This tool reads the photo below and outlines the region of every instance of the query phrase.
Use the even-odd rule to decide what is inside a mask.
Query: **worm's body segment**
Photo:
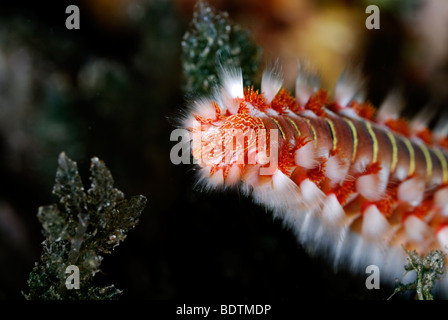
[[[358,87],[356,83],[342,80],[336,87],[333,100],[326,91],[318,88],[318,78],[311,72],[301,69],[297,80],[295,98],[281,87],[282,81],[274,71],[264,71],[260,92],[243,87],[240,70],[224,70],[221,76],[222,85],[210,99],[196,101],[183,126],[191,131],[193,157],[199,161],[200,182],[207,188],[220,188],[238,185],[241,191],[251,195],[255,202],[267,206],[293,229],[301,243],[311,252],[321,252],[327,255],[337,267],[342,263],[355,270],[364,271],[369,264],[379,265],[382,275],[392,278],[401,277],[406,258],[402,246],[423,254],[433,249],[448,250],[448,172],[447,139],[448,125],[442,123],[432,132],[427,129],[428,118],[421,114],[409,123],[398,117],[398,109],[389,98],[378,111],[369,104],[357,100]]]

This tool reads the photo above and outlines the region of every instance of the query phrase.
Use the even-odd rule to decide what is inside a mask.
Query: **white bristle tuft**
[[[313,143],[310,142],[308,143],[297,150],[296,151],[294,156],[295,162],[298,166],[300,166],[306,169],[311,169],[316,167],[319,163],[316,159],[316,151]]]
[[[368,200],[373,201],[379,201],[384,195],[386,191],[387,184],[388,182],[389,172],[387,168],[382,168],[378,173],[374,174],[370,174],[359,177],[356,182],[356,189],[362,196]]]
[[[333,156],[328,159],[328,160],[325,167],[326,168],[325,173],[325,174],[333,183],[338,184],[342,182],[343,181],[347,174],[348,167],[341,166],[341,162],[339,157],[337,156]]]
[[[185,129],[191,130],[194,128],[199,126],[199,123],[195,117],[193,113],[189,113],[188,115],[182,118],[181,123],[182,128],[187,128]]]
[[[318,253],[323,254],[331,260],[336,271],[342,265],[350,268],[352,272],[365,274],[366,270],[366,266],[374,264],[381,270],[381,279],[387,281],[392,281],[398,277],[402,277],[403,271],[403,267],[406,263],[406,259],[405,252],[400,248],[386,246],[382,243],[369,241],[362,236],[352,232],[344,223],[339,227],[335,224],[323,223],[322,218],[328,219],[329,208],[336,204],[336,202],[331,203],[334,199],[329,198],[325,201],[331,201],[322,206],[320,215],[318,210],[303,210],[303,208],[294,208],[287,210],[276,205],[274,215],[277,217],[282,217],[286,225],[292,228],[299,241],[310,254],[313,255]],[[413,281],[412,274],[402,280]],[[381,221],[375,225],[382,227]],[[387,224],[385,230],[384,234],[387,235]],[[335,207],[336,211],[340,210]],[[337,221],[340,219],[336,216]]]
[[[216,111],[213,105],[212,106],[212,101],[208,100],[199,100],[195,102],[194,107],[194,114],[198,115],[206,119],[210,119],[215,120],[216,118]]]
[[[337,198],[335,194],[330,194],[325,200],[322,211],[322,216],[324,223],[326,223],[330,226],[340,226],[341,222],[344,220],[345,214],[345,213]]]
[[[239,102],[235,99],[243,99],[244,95],[243,78],[241,68],[226,68],[222,67],[220,73],[220,80],[222,88],[220,93],[221,99],[223,103],[231,114],[236,114],[239,109]]]
[[[448,226],[446,226],[442,228],[437,232],[437,239],[442,249],[448,254]]]
[[[412,120],[410,123],[410,127],[412,131],[417,133],[428,128],[430,121],[434,118],[437,113],[437,109],[435,107],[431,106],[426,106],[419,112],[417,114]]]
[[[406,179],[408,177],[409,169],[403,166],[397,166],[396,170],[395,171],[394,176],[398,181],[402,181]]]
[[[274,189],[276,189],[281,192],[282,191],[287,188],[291,181],[291,179],[282,172],[280,170],[276,170],[272,177],[272,184]]]
[[[360,97],[364,96],[364,80],[362,76],[359,68],[347,67],[341,74],[336,85],[335,89],[334,98],[337,103],[342,107],[347,107],[352,100],[359,100]]]
[[[371,205],[363,212],[362,229],[362,233],[366,238],[374,240],[379,241],[383,240],[383,237],[390,226],[387,220],[384,216],[378,209],[375,205]]]
[[[423,243],[427,242],[430,237],[430,229],[428,225],[424,222],[414,215],[410,215],[412,216],[407,217],[405,221],[404,222],[404,226],[408,237],[411,241],[422,244],[423,246]]]
[[[319,88],[321,82],[320,77],[313,67],[309,61],[298,61],[298,73],[296,79],[295,95],[298,103],[303,106],[307,103],[309,99]]]
[[[300,184],[300,189],[302,194],[303,200],[308,207],[314,208],[319,205],[322,204],[324,197],[325,199],[325,194],[318,188],[316,184],[309,179],[304,179]]]
[[[261,92],[263,93],[267,103],[271,103],[281,88],[283,83],[283,78],[282,80],[281,72],[277,66],[272,68],[265,69],[262,75],[261,86]]]
[[[435,206],[439,208],[440,211],[443,216],[448,217],[448,186],[437,191],[434,196],[434,200]]]
[[[221,84],[221,86],[217,86],[212,89],[212,94],[210,100],[215,101],[218,105],[220,109],[221,113],[221,115],[224,115],[227,111],[228,108],[226,104],[229,100],[230,101],[234,104],[233,99],[226,93],[224,89]]]
[[[259,181],[259,174],[260,166],[258,165],[253,165],[251,166],[246,166],[243,174],[242,179],[246,184],[253,187],[257,185]]]
[[[333,267],[336,271],[340,263],[342,254],[344,253],[344,249],[347,250],[345,246],[346,246],[346,241],[347,241],[349,237],[348,233],[350,232],[348,227],[345,226],[341,228],[339,232],[339,236],[336,242],[334,247],[333,266]]]
[[[197,182],[196,181],[196,186],[200,186],[201,190],[204,192],[210,192],[210,191],[219,189],[224,187],[224,181],[223,174],[222,170],[218,170],[212,175],[210,174],[211,170],[210,166],[205,166],[200,169],[198,173],[199,176]]]
[[[223,172],[220,168],[219,170],[215,171],[209,178],[210,183],[215,186],[220,186],[224,184],[224,181]]]
[[[417,206],[422,202],[424,194],[425,188],[425,181],[417,177],[406,180],[401,183],[398,188],[398,198],[399,200],[407,203],[412,206]]]
[[[338,112],[339,114],[352,119],[360,119],[360,116],[358,115],[356,110],[351,108],[346,108],[342,109]]]
[[[221,70],[220,77],[221,83],[223,87],[230,97],[235,98],[244,98],[244,94],[243,79],[242,72],[241,68],[223,68]]]
[[[240,182],[241,176],[241,169],[237,166],[239,165],[232,165],[225,179],[226,184],[231,185],[235,185]]]
[[[253,198],[256,203],[261,203],[272,209],[281,209],[278,211],[290,211],[297,210],[297,208],[302,208],[302,199],[300,191],[297,185],[287,176],[279,170],[277,170],[272,177],[271,183],[267,182],[262,184],[257,184],[253,189]]]
[[[384,123],[389,120],[394,120],[399,118],[401,112],[404,106],[403,99],[401,92],[397,91],[394,91],[388,95],[379,108],[376,116],[376,120],[380,123]]]
[[[448,135],[448,112],[444,112],[442,116],[439,119],[433,131],[433,135],[436,140],[439,140],[447,137]]]
[[[353,166],[353,171],[357,173],[365,173],[366,170],[368,165],[371,163],[371,158],[369,157],[363,156],[358,159],[357,159]]]

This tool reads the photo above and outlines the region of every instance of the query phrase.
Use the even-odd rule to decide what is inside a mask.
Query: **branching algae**
[[[60,153],[58,161],[58,167],[53,192],[59,199],[60,203],[39,207],[37,216],[42,225],[44,234],[46,238],[43,244],[43,251],[39,262],[36,262],[28,280],[29,292],[24,295],[26,299],[58,300],[63,299],[118,299],[123,292],[112,285],[98,288],[94,283],[94,276],[99,270],[103,255],[109,253],[125,239],[128,231],[136,226],[140,215],[146,204],[146,198],[141,195],[125,199],[124,193],[112,186],[114,182],[111,174],[102,161],[95,157],[91,159],[90,176],[91,187],[85,192],[76,163],[67,157],[64,153]],[[67,285],[67,280],[70,275],[65,272],[73,267],[79,271],[79,286],[74,288]]]
[[[258,71],[261,62],[262,50],[253,37],[250,32],[230,20],[226,12],[217,12],[205,1],[198,1],[195,7],[193,18],[189,29],[185,34],[182,41],[182,64],[184,80],[183,87],[184,92],[194,92],[198,94],[204,94],[209,92],[218,82],[217,74],[219,65],[227,66],[242,67],[242,73],[249,77],[244,80],[246,86],[252,84],[252,81]]]
[[[404,284],[396,280],[394,293],[389,297],[390,298],[397,293],[403,293],[411,290],[415,290],[417,295],[418,300],[434,300],[431,292],[437,281],[444,275],[446,270],[445,259],[445,253],[440,250],[432,250],[425,256],[421,258],[415,250],[412,252],[406,249],[405,250],[409,256],[408,263],[404,267],[407,273],[411,271],[415,271],[417,275],[415,281],[407,284]]]

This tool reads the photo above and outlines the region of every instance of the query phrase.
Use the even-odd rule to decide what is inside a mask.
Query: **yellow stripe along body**
[[[352,166],[359,159],[366,158],[362,155],[370,149],[371,155],[371,163],[379,162],[380,165],[389,166],[391,177],[400,166],[402,173],[404,165],[407,173],[405,179],[419,173],[425,174],[422,178],[426,183],[430,183],[434,175],[440,173],[443,184],[448,184],[448,162],[446,154],[439,149],[431,147],[412,141],[408,138],[375,124],[368,120],[361,118],[352,118],[337,115],[330,118],[326,117],[301,117],[299,113],[300,121],[286,117],[286,121],[287,127],[280,125],[277,120],[273,119],[280,131],[283,138],[285,137],[287,130],[293,130],[299,137],[305,134],[300,128],[304,126],[308,128],[308,133],[316,146],[328,145],[334,152],[339,148],[347,148],[347,153],[350,149],[350,162]],[[383,152],[390,153],[389,159],[390,163],[385,164]],[[318,143],[322,139],[327,139],[329,144],[324,144]],[[422,150],[418,158],[416,155],[416,149]],[[384,138],[380,139],[379,135],[382,129]],[[302,120],[303,125],[299,125]]]
[[[365,121],[365,125],[370,136],[372,141],[372,163],[376,163],[378,159],[378,152],[379,150],[378,141],[375,133],[370,122],[369,121]]]

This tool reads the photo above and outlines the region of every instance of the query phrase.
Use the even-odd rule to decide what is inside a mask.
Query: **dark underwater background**
[[[195,188],[195,170],[191,165],[173,165],[170,160],[172,121],[186,105],[187,93],[182,90],[185,79],[182,72],[181,42],[192,18],[195,1],[187,0],[48,1],[28,2],[18,0],[0,2],[0,299],[23,299],[21,292],[27,290],[28,275],[40,256],[44,238],[37,216],[38,207],[57,202],[52,191],[59,153],[63,151],[78,164],[84,183],[88,184],[90,158],[96,156],[104,161],[114,177],[115,185],[128,196],[142,194],[149,200],[136,228],[130,231],[126,240],[104,259],[96,279],[99,284],[113,284],[124,292],[123,299],[188,299],[206,300],[253,299],[295,301],[303,299],[386,299],[393,291],[393,283],[381,285],[380,290],[367,290],[365,284],[366,275],[353,275],[343,270],[335,273],[324,257],[311,257],[297,242],[294,235],[268,212],[237,192],[203,193]],[[234,22],[249,30],[263,50],[262,65],[277,58],[284,67],[287,87],[292,90],[297,58],[307,56],[321,71],[324,85],[331,91],[343,67],[351,61],[357,62],[366,76],[367,98],[377,106],[394,87],[402,90],[406,105],[405,115],[412,115],[430,102],[442,107],[447,102],[448,58],[448,4],[443,0],[399,1],[376,1],[381,13],[380,30],[367,30],[365,25],[367,1],[220,0],[209,3],[218,10],[226,11]],[[71,3],[80,8],[80,30],[68,30],[65,26],[66,8]]]

